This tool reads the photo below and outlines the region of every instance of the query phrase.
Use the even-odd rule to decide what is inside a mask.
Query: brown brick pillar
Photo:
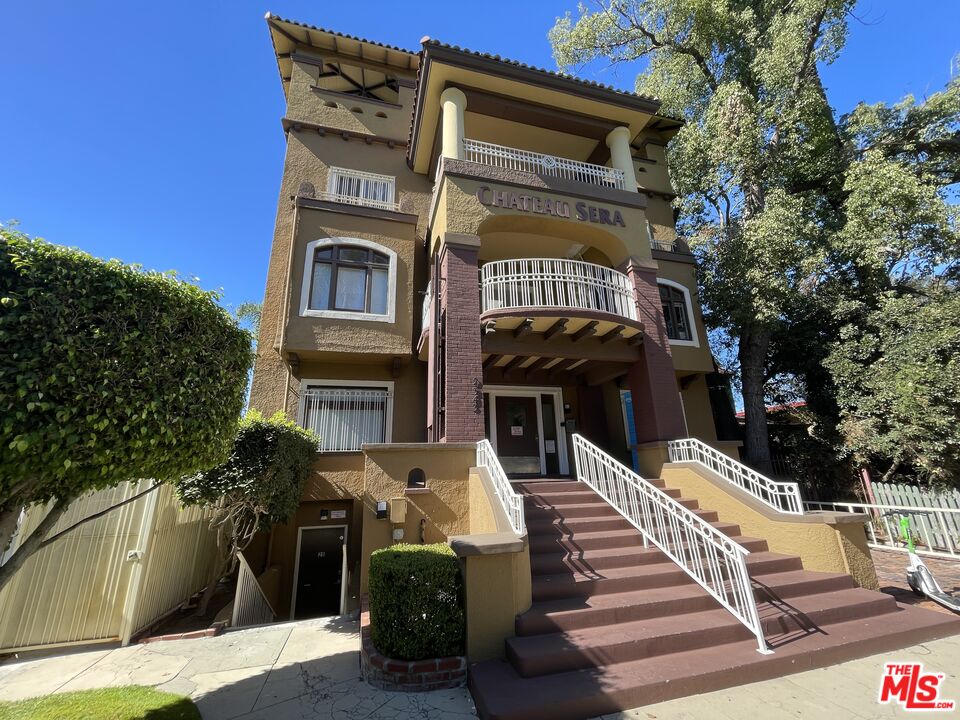
[[[683,414],[675,372],[660,299],[655,267],[646,267],[630,260],[624,270],[632,280],[640,318],[644,325],[644,338],[641,348],[641,358],[630,370],[628,376],[632,399],[638,443],[674,439],[685,436]]]
[[[447,233],[439,253],[440,305],[438,358],[440,366],[436,381],[440,383],[442,395],[437,409],[438,417],[435,423],[436,438],[443,442],[474,442],[484,438],[483,382],[481,350],[478,260],[479,240],[477,236]]]

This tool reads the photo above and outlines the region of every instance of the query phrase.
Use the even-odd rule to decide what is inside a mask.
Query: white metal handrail
[[[566,179],[589,184],[623,190],[625,186],[625,174],[621,169],[608,167],[509,147],[471,139],[464,139],[465,160],[494,167]]]
[[[751,581],[746,566],[747,550],[661,490],[576,433],[573,438],[577,478],[595,491],[641,532],[646,548],[651,543],[673,561],[755,635],[760,653],[768,654],[772,652],[765,641]]]
[[[276,618],[276,614],[242,553],[238,551],[237,556],[239,568],[236,590],[231,620],[231,627],[240,627],[270,623]]]
[[[907,552],[907,543],[901,537],[899,522],[901,517],[909,517],[917,554],[960,560],[960,533],[955,529],[960,527],[960,509],[953,508],[845,502],[808,501],[804,503],[806,510],[863,513],[866,530],[868,545],[874,548]]]
[[[327,191],[320,193],[321,199],[330,201],[394,211],[398,210],[399,206],[395,199],[395,177],[336,167],[329,167]]]
[[[706,467],[768,506],[782,513],[803,515],[803,503],[797,483],[772,480],[700,441],[695,437],[667,442],[670,462],[696,462]]]
[[[489,440],[485,439],[477,443],[477,466],[486,468],[491,476],[495,492],[505,511],[515,532],[519,535],[525,534],[525,523],[523,497],[514,491],[495,453]]]
[[[322,452],[339,452],[358,451],[364,443],[386,443],[393,395],[385,389],[365,390],[331,387],[308,389],[303,394],[303,419],[302,426],[313,431],[319,438],[318,449]]]
[[[638,320],[638,312],[630,279],[627,275],[606,267],[582,261],[552,258],[528,258],[487,262],[481,268],[482,311],[506,308],[533,307],[557,307],[606,312],[633,320]]]

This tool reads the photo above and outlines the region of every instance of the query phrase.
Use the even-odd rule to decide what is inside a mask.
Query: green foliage
[[[883,474],[909,468],[924,479],[939,484],[960,484],[960,343],[960,294],[955,287],[942,288],[924,287],[915,292],[886,292],[874,309],[852,315],[857,321],[845,325],[826,362],[836,379],[838,399],[842,414],[841,428],[848,448],[859,462]]]
[[[54,694],[43,697],[13,702],[0,702],[0,717],[10,720],[87,720],[94,718],[101,720],[183,720],[200,720],[200,713],[192,701],[186,697],[145,687],[125,686]]]
[[[461,603],[462,583],[457,557],[445,543],[431,545],[400,544],[372,552],[369,571],[369,595],[372,639],[378,651],[388,657],[400,660],[415,660],[460,655],[464,652],[465,618]]]
[[[230,519],[238,540],[248,537],[254,532],[288,520],[297,509],[317,449],[317,438],[313,433],[298,426],[280,412],[268,419],[255,410],[249,412],[239,423],[231,453],[226,462],[213,468],[179,479],[177,489],[184,504],[213,506]]]
[[[171,479],[222,462],[231,444],[242,405],[247,370],[252,360],[249,337],[217,303],[217,296],[168,273],[149,272],[114,260],[104,261],[76,250],[47,243],[12,230],[0,229],[0,508],[74,496],[136,478]]]
[[[610,0],[558,20],[549,34],[558,63],[565,68],[602,57],[618,62],[647,59],[635,89],[662,99],[662,110],[687,122],[670,143],[668,157],[680,215],[679,226],[700,261],[700,298],[725,368],[739,371],[745,406],[747,455],[764,471],[766,442],[764,402],[792,392],[806,398],[815,413],[816,451],[833,445],[842,461],[852,453],[879,468],[914,462],[932,477],[952,472],[958,450],[947,421],[911,420],[902,410],[911,405],[909,389],[896,402],[890,393],[921,386],[929,412],[950,412],[953,397],[925,353],[943,357],[952,342],[942,334],[932,338],[936,312],[949,322],[951,301],[960,275],[960,240],[956,185],[960,182],[960,77],[920,103],[910,96],[894,106],[860,104],[850,115],[836,118],[818,73],[843,50],[852,0],[775,0],[763,3],[705,2],[701,0]],[[891,374],[877,372],[878,358],[896,355],[909,367]],[[883,328],[884,311],[896,316],[895,327]],[[926,344],[905,353],[896,343]]]

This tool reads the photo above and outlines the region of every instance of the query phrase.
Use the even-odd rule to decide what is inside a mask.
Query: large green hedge
[[[369,603],[372,639],[378,651],[388,657],[400,660],[416,660],[464,654],[465,618],[462,606],[462,582],[457,557],[445,543],[429,545],[398,544],[372,553],[368,577]]]
[[[247,371],[251,362],[251,339],[217,302],[218,296],[169,273],[150,272],[115,261],[104,261],[77,250],[49,243],[0,227],[0,508],[14,512],[15,505],[54,499],[65,500],[91,490],[138,478],[171,479],[221,463],[229,453],[243,406]]]

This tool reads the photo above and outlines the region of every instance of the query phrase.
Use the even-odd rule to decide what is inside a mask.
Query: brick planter
[[[368,683],[379,689],[404,692],[419,692],[460,687],[465,686],[467,675],[466,656],[460,656],[412,661],[406,661],[390,659],[378,652],[371,639],[369,612],[364,599],[361,615],[361,674]]]

